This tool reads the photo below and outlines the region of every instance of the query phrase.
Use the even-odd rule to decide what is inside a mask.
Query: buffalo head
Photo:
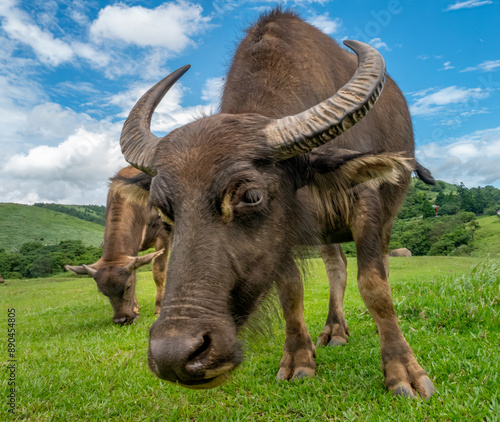
[[[164,250],[144,255],[124,258],[123,262],[107,262],[102,259],[91,265],[85,265],[77,266],[65,265],[65,269],[81,275],[86,274],[91,275],[96,282],[98,290],[108,298],[113,308],[113,323],[122,325],[131,324],[138,316],[138,308],[135,290],[136,282],[136,270],[140,267],[150,262]]]

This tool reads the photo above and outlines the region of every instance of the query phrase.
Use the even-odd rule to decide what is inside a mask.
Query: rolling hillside
[[[473,245],[474,250],[472,256],[484,257],[490,254],[491,258],[496,258],[500,257],[500,219],[494,215],[489,217],[478,218],[478,222],[480,226],[475,233]]]
[[[19,249],[24,242],[39,242],[49,245],[57,244],[63,240],[82,240],[84,245],[99,246],[102,242],[104,231],[104,227],[98,224],[82,220],[78,218],[62,213],[43,208],[26,205],[7,203],[0,203],[0,249],[4,249],[9,252],[15,248]]]

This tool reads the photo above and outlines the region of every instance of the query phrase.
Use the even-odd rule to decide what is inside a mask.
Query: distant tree
[[[474,211],[474,207],[473,198],[471,193],[469,189],[468,190],[462,182],[457,188],[457,192],[460,199],[461,204],[460,205],[460,209],[468,212],[472,212]]]
[[[477,188],[473,188],[470,190],[471,194],[472,206],[472,211],[476,214],[483,214],[485,209],[487,205],[487,199],[485,195],[485,190],[479,187]]]
[[[40,256],[28,266],[26,276],[30,278],[44,277],[49,275],[52,273],[53,267],[51,256],[45,255]]]
[[[42,248],[43,248],[43,244],[39,242],[25,242],[21,247],[19,251],[20,254],[24,255],[35,252],[36,251]]]
[[[434,217],[436,214],[434,209],[432,206],[430,201],[426,199],[424,199],[421,204],[420,210],[422,214],[423,218],[425,218]]]

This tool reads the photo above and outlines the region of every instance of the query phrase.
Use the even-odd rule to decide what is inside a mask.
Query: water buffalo
[[[410,250],[406,248],[399,248],[391,251],[390,254],[391,257],[411,257],[412,255],[412,254]]]
[[[105,221],[105,229],[102,258],[90,265],[73,266],[65,265],[66,270],[79,274],[90,274],[96,282],[99,291],[109,298],[113,311],[113,320],[115,324],[130,324],[137,318],[139,311],[135,290],[136,282],[136,269],[154,260],[153,267],[153,277],[157,288],[155,313],[159,314],[163,295],[166,275],[166,268],[169,245],[169,235],[157,213],[142,205],[128,201],[116,190],[116,183],[111,183],[107,198],[107,203]],[[116,176],[127,178],[136,176],[142,172],[129,166],[120,170]],[[147,250],[153,246],[157,251],[141,256],[137,256],[139,251]]]
[[[289,11],[275,10],[262,16],[248,31],[236,50],[225,83],[219,114],[200,118],[158,139],[150,130],[151,115],[167,91],[190,67],[180,68],[154,86],[137,102],[124,124],[120,142],[126,161],[149,175],[123,182],[123,194],[143,197],[148,190],[148,204],[160,213],[164,222],[172,227],[173,239],[166,284],[160,315],[150,328],[148,359],[151,371],[160,378],[191,388],[210,388],[220,385],[242,361],[242,351],[236,334],[275,283],[286,323],[286,339],[277,379],[292,380],[315,374],[315,348],[303,318],[303,284],[293,256],[299,245],[323,244],[322,250],[329,272],[331,298],[328,318],[318,344],[322,345],[346,339],[348,332],[342,307],[345,284],[345,260],[338,243],[355,240],[358,260],[358,284],[361,295],[376,324],[380,336],[382,365],[387,387],[393,394],[429,397],[435,388],[417,361],[398,324],[388,281],[388,247],[393,219],[404,197],[413,170],[425,181],[433,182],[429,172],[415,162],[413,132],[409,111],[403,95],[390,77],[386,79],[384,59],[374,48],[356,41],[344,42],[358,57],[339,47],[336,42]]]

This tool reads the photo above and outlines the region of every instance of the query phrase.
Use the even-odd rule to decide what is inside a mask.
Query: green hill
[[[101,225],[83,220],[63,213],[44,208],[26,205],[9,203],[0,203],[0,249],[4,249],[9,252],[15,248],[19,249],[25,242],[40,242],[47,245],[54,245],[63,240],[81,240],[84,245],[93,246],[99,246],[102,241],[105,228]]]
[[[481,217],[477,220],[480,226],[476,231],[474,235],[473,248],[473,256],[484,257],[490,254],[491,258],[496,258],[500,257],[500,220],[497,216]]]
[[[32,205],[39,207],[67,214],[77,218],[99,224],[103,226],[105,225],[105,206],[91,205],[71,205],[48,203],[36,203]]]

